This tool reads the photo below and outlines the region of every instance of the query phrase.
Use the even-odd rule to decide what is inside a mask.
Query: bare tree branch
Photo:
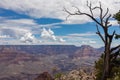
[[[118,49],[119,47],[120,49],[120,45],[117,46],[112,48],[111,51],[112,52]]]
[[[117,51],[110,55],[112,60],[116,60],[117,57],[120,53],[120,49],[117,50]]]
[[[71,15],[77,15],[74,13],[72,13],[69,11],[64,7],[64,11],[68,13],[69,14],[66,18],[67,21],[68,19]]]
[[[92,5],[90,1],[90,5],[88,1],[87,2],[87,7],[88,7],[90,11],[92,16],[94,16],[93,13],[92,9]]]
[[[105,23],[105,27],[108,27],[109,22],[107,21],[110,19],[111,15],[111,13],[106,19]]]
[[[69,11],[64,7],[64,11],[68,13],[70,15],[75,15],[75,13],[72,13]]]
[[[111,45],[113,38],[115,34],[115,30],[112,35],[109,35],[108,33],[109,43]]]
[[[98,34],[104,43],[105,45],[105,40],[101,33],[100,32],[97,24],[96,23],[97,30],[96,34]]]
[[[104,19],[105,18],[109,11],[108,7],[106,12],[102,18]]]
[[[71,6],[75,8],[76,8],[78,13],[81,13],[78,7],[74,6]]]
[[[109,25],[107,26],[110,27],[113,25],[111,24]]]
[[[91,15],[90,14],[81,12],[77,7],[75,7],[78,11],[74,13],[73,13],[69,11],[65,8],[64,7],[64,11],[68,13],[69,15],[68,14],[67,18],[72,15],[85,15],[89,17],[98,24],[103,27],[103,25],[98,21],[97,20],[96,18],[95,18]]]
[[[103,19],[102,14],[103,16],[103,10],[101,6],[101,3],[99,2],[100,7],[98,7],[100,10],[100,19],[102,26],[103,24]]]

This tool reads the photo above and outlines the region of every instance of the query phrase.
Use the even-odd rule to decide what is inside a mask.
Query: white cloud
[[[19,24],[19,25],[21,24],[24,25],[22,24],[27,25],[38,25],[33,21],[35,20],[29,19],[16,19],[12,20],[5,20],[4,23],[15,24]]]
[[[8,35],[0,35],[0,39],[3,38],[10,38],[10,36]]]
[[[59,41],[61,42],[65,42],[67,41],[62,38],[60,38]]]
[[[41,33],[41,37],[50,37],[51,36],[48,31],[44,28],[43,28]]]
[[[54,36],[54,32],[50,29],[48,30],[47,31],[44,27],[41,32],[41,36],[42,38],[51,39],[55,41],[57,40],[55,34]]]
[[[41,32],[41,38],[45,40],[44,41],[50,42],[48,41],[51,40],[55,42],[56,42],[60,43],[58,42],[62,43],[67,41],[65,40],[60,36],[58,37],[59,36],[55,36],[54,32],[49,28],[48,30],[45,28],[43,28]]]
[[[55,36],[53,31],[51,29],[47,30],[45,29],[47,28],[43,28],[41,32],[41,37],[44,38],[51,39],[56,41],[56,36]]]
[[[111,20],[109,21],[111,25],[112,24],[114,26],[119,26],[118,22],[115,20]]]
[[[88,45],[88,42],[86,41],[82,41],[82,43],[80,44],[84,45]]]
[[[6,8],[7,9],[11,9],[18,12],[27,14],[28,15],[35,17],[40,17],[47,16],[51,17],[60,15],[62,13],[56,12],[61,10],[59,10],[60,8],[60,4],[58,3],[62,1],[58,0],[50,0],[52,1],[44,0],[24,0],[26,1],[17,0],[11,1],[13,0],[2,0],[4,1],[0,1],[0,6]],[[49,2],[49,6],[48,4]],[[52,16],[51,14],[52,12]]]
[[[90,40],[89,43],[91,44],[95,44],[96,42],[97,41]]]
[[[80,7],[80,10],[85,12],[90,13],[88,9],[86,7],[86,2],[87,0],[49,0],[51,1],[47,0],[23,0],[25,1],[17,0],[0,0],[0,6],[1,8],[10,9],[15,11],[19,13],[25,14],[30,16],[38,18],[42,17],[46,17],[57,18],[65,20],[65,19],[67,15],[63,10],[63,7],[65,7],[71,11],[74,12],[75,10],[76,9],[71,7],[74,5],[78,7],[79,9]],[[98,5],[99,1],[102,3],[102,7],[105,11],[107,7],[110,9],[110,13],[113,14],[117,12],[119,10],[120,0],[108,0],[110,1],[106,0],[88,0],[90,1],[93,3],[93,7],[94,6]],[[88,21],[86,20],[90,21],[90,19],[82,16],[82,17],[76,19],[76,17],[72,17],[70,18],[71,22],[74,21],[72,22],[82,23]],[[95,15],[98,15],[98,11],[97,12],[96,10]]]
[[[42,27],[38,25],[37,23],[35,23],[35,21],[33,19],[7,19],[7,18],[0,19],[0,25],[1,27],[0,27],[0,30],[1,28],[6,28],[7,29],[8,28],[8,29],[12,29],[13,28],[14,29],[14,28],[16,29],[17,28],[18,29],[19,28],[19,29],[22,29],[24,31],[24,30],[29,30],[30,31],[31,30],[31,31],[34,31],[34,30],[31,29],[36,29],[37,28],[37,29],[39,28]],[[35,30],[35,31],[37,31]]]
[[[28,32],[30,31],[25,29],[14,27],[1,27],[0,30],[0,34],[3,35],[7,35],[13,38],[17,38],[16,39],[23,35],[27,32]]]
[[[49,31],[48,29],[49,34],[53,35],[54,33],[49,27]]]
[[[11,27],[15,28],[13,27],[17,28],[15,27],[20,28],[25,29],[23,28],[28,29],[32,29],[34,27],[35,28],[39,26],[40,27],[33,19],[12,19],[2,18],[4,19],[0,19],[0,26],[3,27],[9,27],[7,28]]]
[[[19,39],[21,40],[19,41],[26,42],[34,42],[32,43],[36,42],[36,40],[34,36],[33,37],[32,33],[29,32],[27,33]]]
[[[77,46],[86,45],[90,45],[90,46],[98,48],[98,47],[102,47],[104,44],[103,43],[98,37],[95,33],[88,32],[84,33],[79,33],[71,34],[64,36],[60,36],[66,40],[64,43],[65,44],[76,45]],[[88,35],[88,33],[89,33],[89,34]]]
[[[94,47],[98,47],[98,44],[96,41],[92,40],[88,39],[90,40],[85,41],[81,41],[81,45],[90,45]],[[102,46],[100,45],[99,45],[100,48]],[[94,45],[93,46],[93,44],[94,44]]]
[[[69,34],[69,36],[73,36],[80,37],[85,37],[88,36],[86,37],[91,36],[96,36],[96,34],[92,32],[88,32],[86,33],[79,33]]]
[[[55,42],[57,40],[55,35],[51,35],[51,37]]]

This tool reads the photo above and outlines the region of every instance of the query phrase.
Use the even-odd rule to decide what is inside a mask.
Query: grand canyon
[[[72,45],[1,45],[0,48],[0,80],[32,80],[41,73],[44,72],[49,72],[50,74],[54,74],[59,72],[63,72],[64,73],[70,71],[74,69],[85,69],[89,71],[93,69],[95,61],[98,60],[98,59],[104,50],[104,48],[94,48],[88,45],[83,45],[79,47]]]

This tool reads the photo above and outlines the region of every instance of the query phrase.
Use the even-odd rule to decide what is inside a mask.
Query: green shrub
[[[95,62],[96,76],[96,80],[100,80],[102,76],[103,66],[103,55],[102,55],[99,60]],[[112,69],[111,74],[111,78],[107,79],[108,80],[120,80],[120,65],[118,66],[119,65],[115,65]],[[116,59],[118,60],[116,61],[120,62],[120,57]]]
[[[63,74],[62,73],[58,73],[54,75],[55,79],[58,78],[56,79],[60,79]]]

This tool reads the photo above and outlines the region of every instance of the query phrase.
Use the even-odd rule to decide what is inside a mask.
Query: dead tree
[[[104,58],[103,69],[103,73],[101,79],[102,80],[107,80],[108,77],[109,79],[111,72],[112,66],[112,62],[114,62],[114,61],[120,53],[120,45],[119,45],[115,47],[111,47],[111,44],[113,40],[114,36],[116,33],[116,31],[112,31],[114,32],[111,34],[108,32],[110,27],[112,27],[112,26],[109,21],[109,20],[112,16],[113,15],[109,14],[109,10],[107,7],[106,11],[104,10],[103,9],[100,1],[99,6],[97,6],[93,7],[90,1],[89,3],[87,0],[87,6],[90,12],[91,13],[87,13],[81,12],[79,8],[77,7],[73,7],[77,10],[74,12],[72,12],[68,10],[65,8],[64,9],[65,12],[68,13],[68,17],[67,15],[66,19],[70,17],[70,16],[79,15],[85,15],[91,18],[96,24],[97,32],[96,32],[103,42],[105,47],[104,54]],[[99,11],[99,17],[97,20],[94,16],[94,12],[92,12],[98,9]],[[104,34],[102,34],[99,28],[101,27],[103,30]]]

